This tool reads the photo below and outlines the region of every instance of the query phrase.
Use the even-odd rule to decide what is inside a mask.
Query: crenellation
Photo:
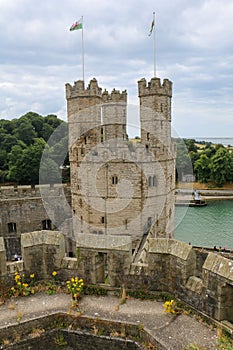
[[[103,103],[115,102],[119,103],[120,102],[127,102],[127,91],[125,90],[120,93],[120,91],[115,89],[113,89],[110,95],[106,89],[105,89],[102,95],[102,99]]]
[[[102,96],[102,90],[98,85],[97,80],[94,78],[93,78],[88,85],[86,89],[85,88],[84,81],[80,80],[76,81],[72,87],[68,82],[66,85],[66,96],[67,100],[71,99],[71,98],[88,96],[89,97],[97,96],[100,97]]]
[[[139,95],[139,97],[147,96],[152,95],[167,96],[171,98],[172,96],[172,83],[170,80],[166,79],[164,79],[162,85],[160,78],[155,78],[157,77],[153,78],[148,83],[148,85],[145,78],[142,79],[138,81]]]

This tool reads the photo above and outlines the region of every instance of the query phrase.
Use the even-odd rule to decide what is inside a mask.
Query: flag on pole
[[[75,24],[74,22],[70,28],[70,32],[71,31],[82,29],[83,25],[82,22],[82,18],[80,18],[80,20],[75,22]]]
[[[154,19],[153,19],[150,30],[149,35],[150,37],[152,33],[154,28]]]

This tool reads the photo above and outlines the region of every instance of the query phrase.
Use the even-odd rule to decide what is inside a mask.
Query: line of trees
[[[63,137],[53,144],[48,146],[47,142],[56,129],[64,122],[55,115],[51,114],[44,117],[34,112],[30,112],[17,119],[10,120],[0,119],[0,182],[3,183],[32,184],[39,184],[39,171],[41,158],[46,146],[46,151],[49,156],[47,160],[47,172],[50,180],[56,179],[56,176],[59,172],[59,165],[69,165],[68,155],[63,164],[56,164],[56,155],[60,154],[62,149],[68,149],[68,137]]]
[[[0,182],[4,183],[8,182],[20,184],[39,184],[39,169],[41,174],[40,181],[46,183],[56,182],[61,172],[61,167],[66,169],[63,173],[63,181],[69,182],[69,161],[67,152],[68,148],[68,141],[67,124],[52,114],[45,117],[33,112],[29,112],[18,119],[8,120],[0,119]],[[194,174],[199,182],[206,183],[211,181],[221,186],[226,182],[233,182],[233,146],[225,147],[220,144],[215,145],[209,142],[198,142],[193,139],[175,139],[177,146],[177,173],[179,180],[182,174]],[[43,153],[43,163],[40,162]],[[63,156],[65,149],[65,158]]]
[[[198,142],[194,139],[175,139],[177,146],[177,168],[180,173],[187,174],[194,174],[199,182],[203,183],[212,182],[216,183],[217,186],[221,187],[224,183],[233,181],[233,147],[231,146],[226,147],[221,144],[213,144],[210,142],[201,141],[203,142]]]

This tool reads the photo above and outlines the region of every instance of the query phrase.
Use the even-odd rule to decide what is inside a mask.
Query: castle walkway
[[[142,301],[130,298],[125,301],[127,302],[119,306],[119,298],[112,296],[103,296],[99,297],[93,296],[84,296],[80,302],[80,307],[82,315],[98,319],[106,319],[116,321],[127,322],[137,324],[144,327],[161,345],[162,349],[180,350],[192,344],[194,344],[211,350],[216,348],[216,338],[217,340],[216,330],[211,330],[208,326],[194,318],[185,314],[177,315],[168,314],[164,312],[163,302],[154,301]],[[43,316],[59,312],[75,313],[74,309],[71,309],[71,302],[70,295],[61,293],[52,295],[40,294],[29,297],[9,300],[8,302],[0,307],[0,328],[6,328],[6,338],[10,326],[17,325],[17,316],[21,311],[22,315],[21,323]]]

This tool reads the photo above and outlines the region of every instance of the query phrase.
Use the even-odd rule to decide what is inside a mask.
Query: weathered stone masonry
[[[126,119],[127,97],[126,91],[121,92],[114,90],[110,93],[101,89],[94,78],[85,90],[83,81],[75,82],[74,87],[66,83],[66,91],[70,144],[71,183],[72,205],[74,216],[74,231],[76,235],[81,232],[94,234],[129,235],[134,240],[138,240],[153,226],[154,237],[173,237],[174,196],[175,184],[175,148],[171,141],[171,109],[172,83],[165,79],[162,84],[159,78],[154,78],[147,84],[144,78],[138,82],[140,105],[141,140],[133,150],[127,139],[126,130]]]
[[[188,244],[171,239],[159,238],[149,238],[147,254],[147,264],[138,265],[136,270],[132,273],[132,243],[130,237],[107,236],[104,240],[104,236],[84,235],[79,235],[79,256],[75,258],[65,257],[64,235],[57,231],[39,231],[37,232],[23,234],[21,239],[23,260],[15,262],[6,262],[6,254],[3,240],[0,236],[0,278],[7,278],[17,270],[35,274],[37,278],[51,278],[51,271],[58,271],[59,278],[66,279],[77,275],[84,278],[86,284],[106,284],[106,276],[111,287],[120,287],[124,284],[127,289],[170,292],[177,295],[180,299],[202,312],[219,321],[233,322],[233,261],[219,254],[203,252],[204,262],[203,266],[199,268],[197,262],[199,253]]]

